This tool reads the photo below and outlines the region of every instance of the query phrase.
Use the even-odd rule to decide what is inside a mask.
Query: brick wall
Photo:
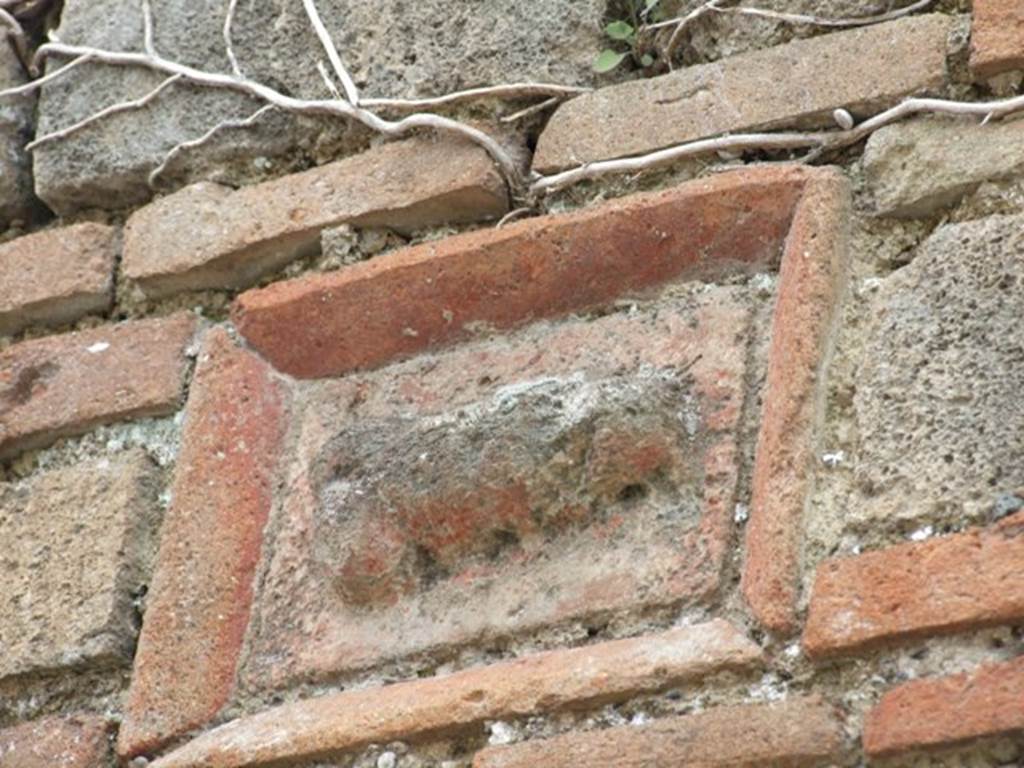
[[[97,145],[56,185],[52,150],[36,190],[62,217],[46,212],[25,181],[28,109],[0,113],[14,181],[0,193],[0,649],[0,767],[202,767],[515,768],[522,766],[1024,766],[1024,292],[1024,122],[918,117],[886,127],[852,150],[810,167],[780,156],[711,159],[632,179],[591,183],[543,200],[535,214],[495,226],[516,202],[483,150],[428,136],[351,150],[311,168],[235,187],[213,176],[139,205],[136,168],[123,195],[81,202],[119,179]],[[705,61],[658,76],[602,86],[515,130],[539,172],[626,156],[727,132],[822,125],[840,107],[860,118],[915,94],[982,100],[1021,90],[1024,41],[1016,2],[977,0],[862,28],[794,35],[763,19],[747,39],[694,40]],[[63,94],[44,92],[39,120],[53,124]],[[69,2],[66,23],[82,24],[90,10]],[[25,79],[5,48],[9,78]]]

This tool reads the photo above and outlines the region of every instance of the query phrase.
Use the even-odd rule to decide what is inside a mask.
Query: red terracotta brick
[[[225,331],[216,328],[206,335],[187,407],[182,446],[174,475],[172,502],[162,528],[159,554],[140,640],[124,720],[118,739],[118,752],[125,757],[151,750],[208,721],[220,708],[232,690],[236,663],[250,610],[253,574],[259,559],[263,528],[270,508],[274,467],[286,424],[286,392],[267,366],[252,354],[236,347]]]
[[[473,145],[445,140],[420,138],[381,145],[366,152],[313,169],[235,191],[217,184],[199,183],[140,209],[130,217],[126,225],[123,273],[150,298],[185,290],[248,287],[262,276],[303,255],[318,252],[321,230],[344,223],[367,227],[382,227],[407,232],[443,224],[476,221],[499,217],[508,209],[505,183],[484,151]]]
[[[736,433],[744,395],[751,312],[744,289],[716,286],[694,297],[666,298],[632,312],[546,324],[364,374],[297,384],[303,409],[279,509],[288,510],[271,543],[240,679],[245,690],[285,687],[298,680],[328,680],[342,671],[558,624],[647,607],[704,603],[717,593],[731,540],[737,469]]]
[[[1012,736],[1024,734],[1024,656],[1006,663],[985,665],[969,673],[912,681],[887,692],[867,716],[864,733],[864,749],[871,757],[882,758],[912,751],[953,748],[979,738],[998,736]]]
[[[87,715],[60,718],[52,717],[22,724],[0,731],[0,764],[5,768],[108,768],[110,757],[109,734],[112,729],[109,721],[102,717]]]
[[[85,223],[45,231],[22,237],[0,246],[0,333],[15,333],[33,324],[56,325],[73,321],[87,314],[109,310],[113,300],[113,272],[117,251],[117,232],[114,228],[92,223]]]
[[[1018,0],[974,0],[971,39],[970,68],[976,77],[990,77],[1007,71],[1024,69],[1024,5]]]
[[[474,326],[513,327],[538,318],[556,316],[600,305],[617,297],[682,277],[711,277],[776,261],[806,174],[797,167],[751,169],[687,183],[675,189],[620,199],[572,214],[542,217],[496,229],[471,233],[398,251],[333,273],[284,282],[242,294],[233,308],[233,320],[247,340],[280,370],[302,378],[332,376],[380,364],[469,336]]]
[[[756,705],[718,708],[693,715],[659,720],[647,725],[618,727],[599,731],[581,732],[504,747],[487,748],[478,753],[473,763],[473,768],[533,768],[544,765],[565,766],[614,766],[618,768],[755,768],[759,766],[785,766],[789,768],[834,765],[842,750],[842,729],[831,708],[815,696],[772,705]]]
[[[743,593],[756,618],[774,633],[794,631],[804,511],[814,459],[815,433],[821,417],[826,351],[843,288],[848,254],[850,195],[848,183],[839,172],[825,171],[809,180],[793,221],[780,268],[779,291],[772,324],[772,337],[754,470],[742,585]]]
[[[153,768],[218,768],[274,765],[337,756],[369,745],[397,740],[414,740],[470,730],[486,720],[597,706],[639,694],[697,681],[721,672],[746,670],[760,664],[761,651],[724,620],[631,639],[607,642],[578,649],[553,651],[433,678],[336,694],[285,705],[228,724],[206,734],[153,763]],[[812,718],[811,729],[821,720],[817,710],[799,710]],[[818,735],[833,737],[827,729]]]
[[[0,458],[49,444],[61,437],[82,433],[97,425],[133,418],[166,414],[175,410],[182,395],[187,365],[186,350],[195,330],[195,318],[182,313],[165,318],[123,323],[80,332],[21,342],[0,353]]]
[[[857,556],[826,561],[817,570],[803,642],[807,654],[816,658],[852,654],[885,644],[1024,620],[1024,579],[1020,578],[1024,554],[1024,514],[1018,514],[991,527],[915,543],[904,544]]]

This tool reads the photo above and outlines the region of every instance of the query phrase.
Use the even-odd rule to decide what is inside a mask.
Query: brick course
[[[26,723],[0,731],[0,764],[6,768],[107,768],[110,763],[109,735],[113,725],[105,718],[94,715],[76,715],[62,718],[52,717]]]
[[[156,748],[214,716],[232,690],[236,662],[249,614],[253,574],[260,556],[262,530],[269,511],[273,469],[285,428],[287,393],[266,365],[252,354],[237,348],[225,331],[216,328],[205,336],[186,411],[183,441],[175,472],[172,502],[162,529],[159,558],[137,654],[124,720],[118,738],[118,753],[129,756]]]
[[[804,650],[814,658],[847,655],[886,645],[1024,619],[1024,580],[1019,579],[1020,565],[1024,560],[1024,514],[1017,514],[990,527],[916,543],[909,543],[857,556],[826,561],[817,569],[803,641]]]
[[[74,321],[85,315],[109,310],[113,301],[113,271],[118,249],[117,230],[103,225],[85,223],[45,231],[22,237],[0,246],[0,334],[13,334],[33,324],[56,325]]]
[[[860,116],[893,104],[907,95],[938,88],[945,80],[947,36],[951,27],[948,17],[935,14],[907,18],[854,30],[838,32],[727,58],[713,63],[681,68],[670,74],[602,88],[567,101],[555,112],[539,139],[533,165],[536,172],[547,173],[591,162],[651,152],[673,145],[725,133],[830,124],[832,111],[843,107]]]
[[[944,749],[965,745],[974,739],[996,736],[1024,736],[1024,655],[1007,663],[985,665],[971,672],[950,676],[912,681],[887,692],[877,706],[869,712],[864,729],[864,749],[873,758],[885,758],[912,751]]]
[[[97,425],[146,416],[164,415],[176,410],[182,396],[187,368],[186,351],[196,327],[196,320],[183,312],[164,318],[136,321],[17,343],[0,353],[0,459],[49,444],[61,437],[80,434]]]
[[[1024,8],[1018,0],[975,0],[973,7],[971,38],[970,67],[976,77],[990,77],[1007,71],[1024,69]]]
[[[817,441],[817,427],[822,418],[821,382],[825,381],[826,352],[845,283],[849,246],[850,189],[839,173],[824,173],[809,181],[788,236],[780,270],[780,286],[773,319],[772,336],[752,483],[751,505],[742,578],[743,595],[760,623],[775,632],[793,632],[796,628],[799,570],[804,514]]]
[[[803,699],[795,698],[780,704],[719,708],[688,716],[661,720],[646,725],[618,727],[600,731],[583,732],[506,747],[489,748],[477,753],[472,768],[533,768],[540,765],[577,766],[614,766],[618,768],[661,768],[668,765],[684,768],[752,768],[770,765],[798,768],[833,765],[843,748],[840,723],[826,703],[815,697]]]
[[[346,223],[361,227],[385,227],[404,232],[442,225],[496,218],[508,210],[504,182],[483,150],[458,142],[418,139],[384,144],[367,152],[313,169],[235,191],[227,187],[203,181],[140,209],[129,218],[125,231],[124,275],[152,299],[187,290],[246,287],[298,257],[319,251],[321,230]]]
[[[231,316],[246,339],[280,370],[302,378],[333,376],[357,369],[374,367],[428,348],[467,338],[475,327],[509,328],[533,320],[584,310],[680,277],[709,278],[769,264],[777,259],[804,176],[798,168],[754,169],[692,182],[671,190],[622,199],[566,215],[541,217],[496,229],[475,232],[398,251],[332,274],[302,278],[247,292],[238,298]],[[737,209],[742,211],[742,227],[736,227]]]
[[[374,743],[425,738],[466,731],[486,720],[594,706],[627,698],[635,694],[695,682],[720,672],[749,670],[761,661],[760,650],[724,620],[715,621],[658,634],[527,656],[510,662],[468,669],[449,675],[321,697],[281,706],[255,716],[237,720],[200,737],[153,763],[153,768],[218,768],[277,765],[282,761],[310,760],[342,755]]]

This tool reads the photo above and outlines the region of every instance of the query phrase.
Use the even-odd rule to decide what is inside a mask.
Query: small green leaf
[[[617,67],[628,54],[617,52],[611,49],[605,49],[598,55],[593,64],[593,68],[596,72],[601,73],[609,72]]]
[[[652,66],[655,61],[654,57],[650,54],[645,53],[641,57],[640,62],[642,66],[646,68]]]
[[[633,26],[624,21],[616,21],[607,25],[605,29],[606,34],[612,39],[622,41],[630,40],[634,35],[635,31]]]

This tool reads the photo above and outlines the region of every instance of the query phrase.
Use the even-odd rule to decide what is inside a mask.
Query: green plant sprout
[[[643,50],[640,44],[640,33],[644,23],[660,20],[661,10],[658,6],[661,0],[625,0],[624,14],[629,18],[612,21],[605,28],[605,34],[616,45],[604,49],[597,55],[592,68],[599,73],[607,73],[618,67],[626,58],[632,58],[635,63],[646,69],[654,64],[655,58],[650,52]],[[627,46],[627,50],[622,50],[622,46]]]

